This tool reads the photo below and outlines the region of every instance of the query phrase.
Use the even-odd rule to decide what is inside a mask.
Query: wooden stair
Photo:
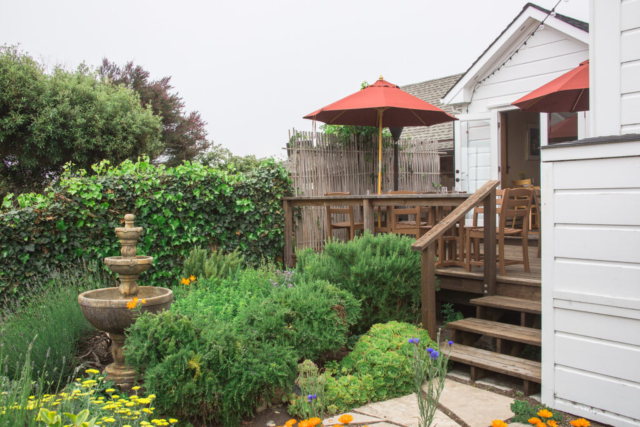
[[[484,377],[490,372],[496,372],[525,380],[524,381],[524,389],[525,395],[529,396],[537,391],[538,386],[541,382],[541,363],[520,358],[462,345],[454,344],[450,354],[450,360],[466,364],[471,366],[471,381],[474,382]]]
[[[469,365],[471,369],[471,379],[473,382],[493,372],[507,375],[524,380],[525,395],[531,395],[537,391],[541,382],[541,363],[517,357],[526,345],[541,347],[541,333],[540,329],[532,327],[541,313],[541,301],[494,295],[480,298],[470,299],[471,303],[477,306],[477,318],[468,318],[448,323],[446,327],[453,331],[453,339],[455,343],[452,349],[451,356],[452,361]],[[495,338],[496,352],[470,347],[483,336]],[[515,312],[520,313],[520,326],[504,323],[498,321],[505,312]]]
[[[498,339],[503,340],[541,347],[541,331],[538,329],[519,326],[476,318],[466,318],[461,320],[448,323],[446,327],[452,329],[456,332],[461,331],[481,335],[491,336]],[[464,343],[459,339],[454,337],[454,341]]]

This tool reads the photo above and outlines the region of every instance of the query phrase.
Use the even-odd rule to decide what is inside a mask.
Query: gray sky
[[[288,129],[311,130],[311,123],[301,117],[358,90],[362,81],[372,82],[380,76],[397,85],[414,83],[465,71],[526,4],[526,0],[397,0],[393,1],[319,0],[238,1],[98,0],[0,0],[0,43],[18,44],[33,56],[52,65],[58,62],[73,68],[83,61],[96,67],[104,56],[120,64],[132,60],[149,70],[154,78],[171,76],[173,85],[183,98],[188,110],[198,110],[208,123],[209,138],[240,155],[281,156]],[[560,1],[557,12],[588,22],[588,0]],[[536,4],[550,9],[558,0],[537,0]]]

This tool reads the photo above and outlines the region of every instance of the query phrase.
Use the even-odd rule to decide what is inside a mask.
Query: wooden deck
[[[496,274],[496,294],[513,297],[538,300],[541,295],[540,289],[541,285],[541,259],[537,257],[537,246],[530,247],[529,252],[530,272],[525,272],[523,265],[511,265],[506,267],[506,276]],[[484,294],[484,277],[483,268],[478,266],[472,266],[469,273],[465,268],[456,266],[435,269],[440,282],[440,288],[446,292],[441,291],[439,296],[443,301],[467,304],[469,299],[478,294]],[[511,244],[505,246],[506,258],[521,259],[522,251],[519,242],[515,241]],[[530,244],[535,243],[530,240]]]

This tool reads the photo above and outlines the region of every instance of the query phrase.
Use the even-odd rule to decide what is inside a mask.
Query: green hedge
[[[152,165],[145,159],[137,162],[127,161],[116,167],[110,167],[107,161],[93,167],[95,173],[89,177],[84,171],[73,173],[68,169],[58,183],[43,196],[24,194],[14,200],[10,193],[3,202],[4,213],[0,215],[0,293],[17,292],[25,278],[69,265],[78,264],[81,259],[99,259],[120,254],[120,244],[115,235],[114,228],[122,225],[124,214],[136,214],[136,224],[146,229],[138,245],[138,253],[155,257],[155,264],[141,279],[141,284],[167,285],[180,274],[184,258],[194,246],[218,247],[225,251],[241,250],[249,264],[274,259],[282,252],[284,223],[281,198],[290,195],[292,190],[287,171],[273,160],[266,160],[250,173],[233,175],[228,172],[189,162],[174,168]],[[11,210],[17,201],[21,209]]]

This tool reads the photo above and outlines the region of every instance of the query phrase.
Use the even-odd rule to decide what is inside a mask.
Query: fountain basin
[[[124,334],[125,329],[131,326],[138,310],[131,310],[127,308],[127,303],[134,297],[123,297],[117,287],[87,291],[79,295],[78,300],[82,311],[89,323],[99,330],[113,334]],[[157,313],[170,308],[173,298],[173,292],[166,288],[142,286],[138,288],[137,299],[147,301],[143,304],[137,302],[142,312]]]
[[[138,275],[150,268],[153,263],[153,257],[147,256],[140,256],[128,257],[116,256],[114,257],[109,257],[104,259],[105,264],[113,271],[118,274],[127,276],[134,275]]]

